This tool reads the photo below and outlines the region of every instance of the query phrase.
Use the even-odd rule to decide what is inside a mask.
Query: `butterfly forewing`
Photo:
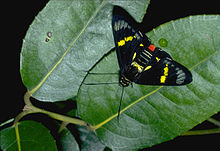
[[[131,17],[131,16],[126,15],[127,13],[123,10],[120,8],[116,6],[114,9],[113,13],[113,17],[112,22],[113,32],[116,48],[117,55],[119,64],[120,70],[124,70],[127,66],[131,64],[132,60],[133,57],[135,52],[138,53],[136,52],[142,51],[144,45],[145,46],[147,47],[150,43],[149,39],[138,30],[137,29],[137,23]],[[142,44],[141,46],[139,45]]]
[[[132,81],[138,84],[149,85],[184,85],[190,83],[192,80],[192,76],[189,70],[182,65],[173,60],[171,56],[167,53],[159,48],[155,48],[155,47],[151,42],[149,38],[138,28],[138,23],[123,9],[121,7],[115,6],[113,12],[112,26],[113,30],[113,34],[115,42],[118,61],[120,69],[120,77],[119,81],[120,85],[124,87],[128,86]]]

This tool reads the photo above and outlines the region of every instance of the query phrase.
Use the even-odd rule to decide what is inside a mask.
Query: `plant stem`
[[[62,122],[58,131],[59,134],[69,123],[70,122]]]
[[[213,134],[215,134],[220,133],[220,128],[216,128],[214,129],[200,130],[188,131],[182,134],[182,136],[197,135]]]
[[[14,125],[16,125],[20,119],[28,114],[37,113],[41,113],[46,114],[55,119],[66,122],[79,125],[84,126],[86,126],[89,130],[94,131],[96,130],[92,127],[94,126],[89,125],[89,124],[82,120],[70,117],[56,113],[52,112],[36,107],[33,105],[32,104],[30,100],[31,95],[30,94],[28,90],[24,96],[24,101],[26,105],[25,106],[23,110],[23,112],[22,112],[15,118]]]
[[[21,151],[20,135],[19,134],[18,123],[21,118],[29,114],[36,113],[41,113],[46,114],[55,119],[66,122],[83,126],[85,126],[90,130],[94,132],[95,132],[95,128],[92,126],[91,126],[84,121],[79,119],[74,118],[62,115],[41,109],[37,107],[33,106],[30,100],[31,95],[29,91],[27,91],[24,96],[24,100],[25,104],[23,111],[15,117],[14,123],[16,135],[17,143],[18,147],[18,151]]]
[[[15,125],[16,125],[20,119],[28,114],[34,113],[31,111],[26,112],[28,111],[26,111],[24,111],[20,113],[15,117],[14,124]]]
[[[18,127],[18,124],[16,123],[14,124],[15,128],[16,138],[17,139],[18,151],[21,151],[21,147],[20,138]]]
[[[29,91],[27,91],[24,96],[24,101],[27,106],[32,106],[32,104],[30,100],[31,95]]]
[[[59,114],[53,112],[47,111],[43,109],[38,108],[34,106],[32,106],[31,109],[35,112],[46,114],[55,119],[66,122],[79,125],[83,126],[90,127],[91,130],[92,128],[92,127],[88,125],[85,121],[78,119],[74,118]]]
[[[220,122],[212,118],[210,118],[206,120],[208,121],[219,127],[220,127]]]

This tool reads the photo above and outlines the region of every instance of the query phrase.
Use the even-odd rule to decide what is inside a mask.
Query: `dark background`
[[[24,105],[23,100],[23,96],[26,91],[26,89],[22,83],[19,71],[20,65],[20,53],[22,45],[22,40],[25,36],[27,30],[37,14],[46,4],[48,0],[35,1],[26,0],[21,1],[17,2],[10,1],[12,2],[8,4],[4,4],[6,10],[3,14],[1,21],[2,27],[2,33],[1,35],[3,40],[2,45],[2,51],[8,53],[6,58],[3,57],[1,58],[8,61],[2,64],[2,72],[3,78],[2,82],[6,83],[7,86],[4,86],[4,93],[2,97],[0,108],[0,123],[9,119],[16,116],[20,112],[21,112]],[[151,0],[151,4],[148,6],[147,14],[144,18],[143,25],[143,30],[147,32],[160,25],[166,22],[180,18],[185,17],[192,15],[203,14],[220,14],[219,2],[214,0],[205,1],[199,0],[174,0]],[[150,150],[161,150],[165,148],[168,149],[194,149],[198,150],[208,148],[211,150],[215,148],[219,148],[220,135],[212,134],[213,135],[192,136],[188,136],[178,137],[171,141],[166,142],[147,149]],[[211,124],[207,122],[205,122],[197,126],[193,129],[198,129],[217,128]],[[14,61],[16,62],[15,69],[15,73],[11,74],[12,65]],[[218,114],[213,116],[220,121],[220,114]],[[15,91],[10,91],[12,90],[10,86],[14,86],[15,83]],[[11,59],[12,54],[15,55],[15,58]]]

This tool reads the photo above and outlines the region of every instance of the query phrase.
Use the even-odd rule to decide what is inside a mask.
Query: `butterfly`
[[[138,28],[138,23],[122,8],[118,6],[114,6],[113,11],[112,23],[113,35],[116,48],[117,57],[120,70],[119,83],[120,86],[125,87],[129,86],[133,82],[137,84],[146,85],[154,85],[177,86],[189,84],[192,80],[192,75],[190,71],[185,67],[179,63],[173,60],[171,56],[160,48],[151,43],[150,39]]]

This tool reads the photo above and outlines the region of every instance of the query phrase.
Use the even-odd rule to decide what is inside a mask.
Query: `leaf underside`
[[[155,45],[160,47],[169,53],[174,59],[187,67],[191,70],[193,77],[193,81],[190,85],[175,87],[170,86],[168,87],[146,86],[133,84],[133,86],[125,88],[122,104],[122,110],[125,109],[119,120],[115,119],[108,121],[117,114],[122,89],[116,84],[99,85],[98,83],[118,82],[118,75],[94,74],[89,74],[83,83],[97,83],[97,85],[88,85],[82,84],[79,91],[77,100],[79,113],[83,120],[87,121],[92,125],[97,125],[107,123],[97,130],[97,134],[104,144],[115,150],[135,150],[154,145],[174,138],[185,132],[205,120],[212,115],[220,111],[220,105],[219,101],[220,95],[220,42],[220,15],[201,15],[199,16],[192,16],[167,23],[158,27],[147,34]],[[112,52],[99,63],[95,67],[91,72],[96,73],[117,73],[119,70],[117,63],[117,58],[115,52]],[[165,39],[167,43],[163,48],[160,45],[161,38]],[[140,101],[136,101],[144,96],[148,96]],[[157,91],[150,95],[147,94]]]

